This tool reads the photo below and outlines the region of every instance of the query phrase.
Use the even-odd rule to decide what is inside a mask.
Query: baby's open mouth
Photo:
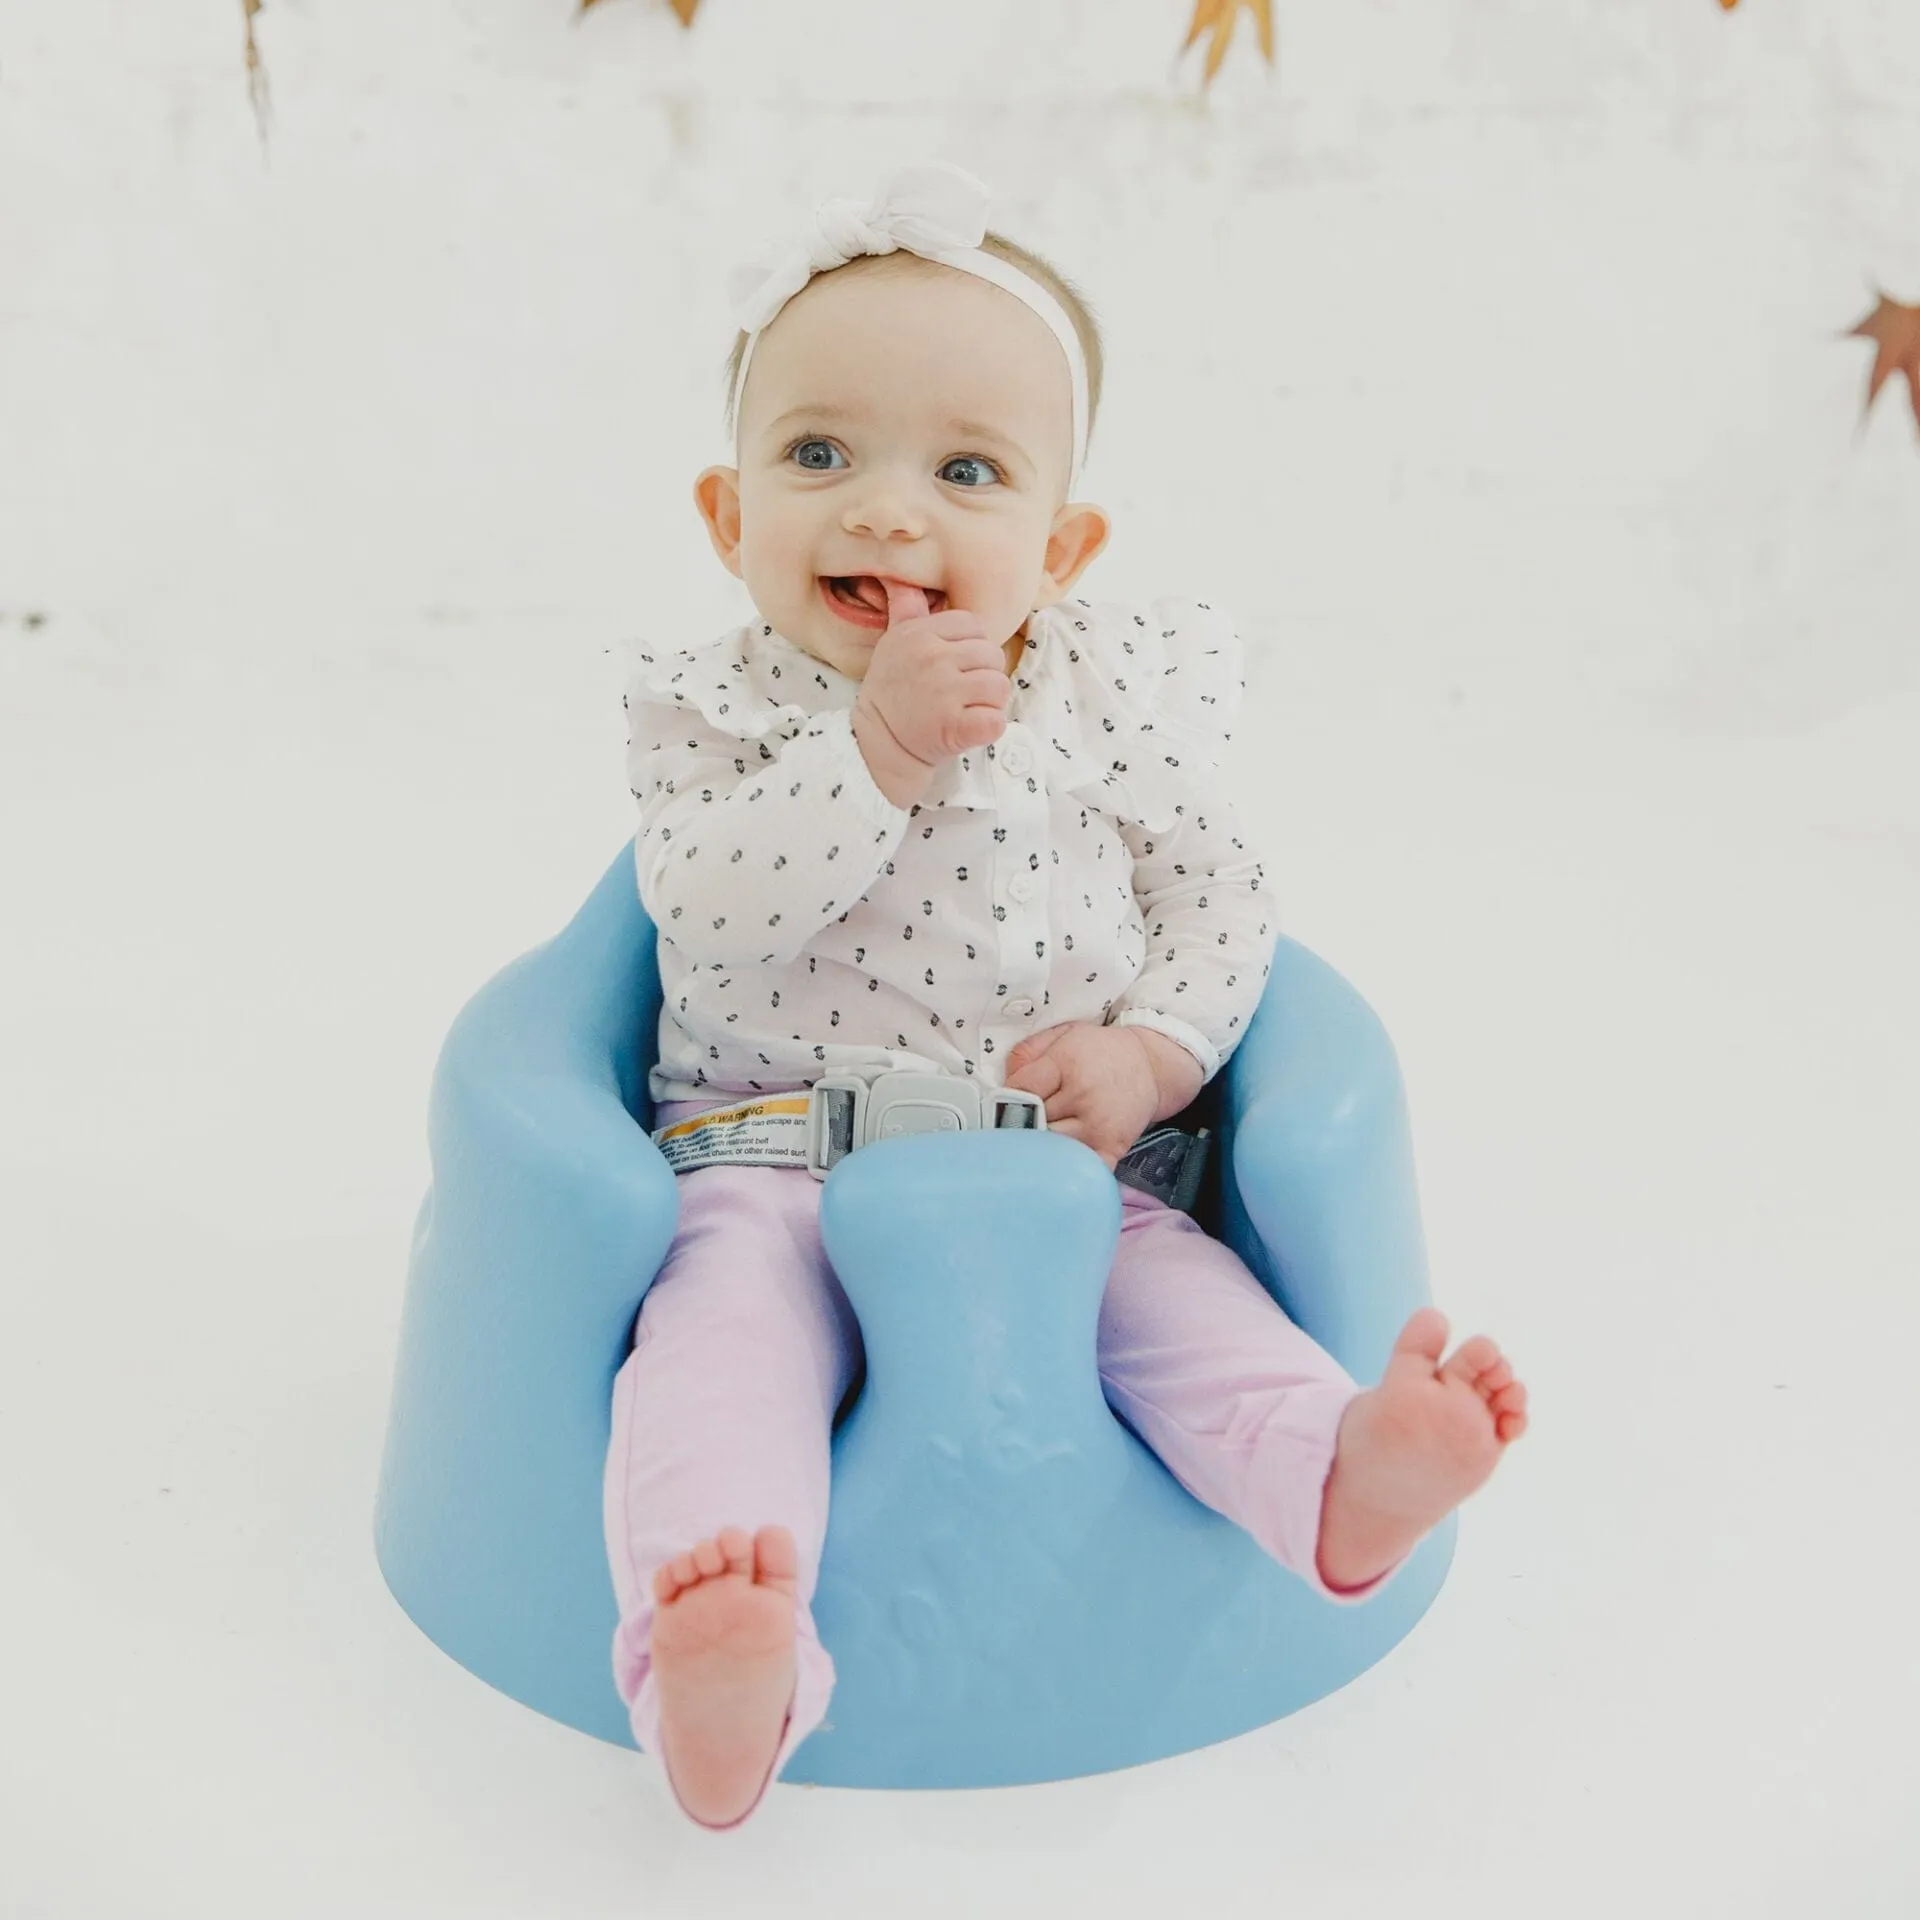
[[[878,576],[857,576],[825,577],[827,589],[838,600],[846,604],[867,609],[884,617],[888,614],[888,598],[886,590]],[[938,589],[922,589],[926,596],[929,612],[938,612],[946,606],[946,595]]]

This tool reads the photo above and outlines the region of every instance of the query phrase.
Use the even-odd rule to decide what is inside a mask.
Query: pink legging
[[[824,1715],[835,1679],[832,1660],[817,1638],[811,1611],[828,1519],[831,1428],[863,1357],[859,1325],[824,1253],[817,1223],[822,1184],[799,1167],[717,1165],[679,1174],[679,1230],[638,1314],[634,1348],[616,1378],[604,1488],[605,1534],[621,1619],[613,1643],[613,1674],[641,1749],[660,1755],[660,1698],[649,1655],[655,1570],[725,1527],[787,1526],[798,1546],[797,1685],[784,1736],[757,1799]],[[1183,1213],[1124,1185],[1122,1227],[1098,1322],[1098,1367],[1106,1400],[1195,1497],[1245,1529],[1265,1551],[1328,1599],[1353,1604],[1370,1597],[1396,1568],[1361,1589],[1336,1594],[1317,1575],[1321,1504],[1341,1415],[1359,1387],[1334,1359],[1288,1319],[1238,1256]],[[660,1103],[656,1126],[711,1108],[712,1102]]]

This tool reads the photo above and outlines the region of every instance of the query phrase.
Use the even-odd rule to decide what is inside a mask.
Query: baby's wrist
[[[1137,1037],[1146,1054],[1158,1089],[1157,1104],[1148,1124],[1156,1125],[1184,1110],[1198,1094],[1204,1081],[1204,1070],[1193,1054],[1168,1036],[1142,1024],[1132,1024],[1119,1030]]]
[[[900,745],[882,716],[864,701],[856,700],[849,724],[875,784],[892,805],[904,809],[918,802],[931,785],[935,768],[911,755]]]

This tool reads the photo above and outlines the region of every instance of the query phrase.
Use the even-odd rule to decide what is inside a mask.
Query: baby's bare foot
[[[650,1647],[660,1690],[663,1757],[675,1794],[691,1817],[705,1826],[730,1826],[751,1810],[762,1791],[785,1730],[796,1681],[795,1626],[797,1555],[792,1535],[785,1527],[767,1526],[751,1537],[741,1528],[727,1528],[658,1569],[654,1578],[655,1614]]]
[[[1343,1415],[1325,1493],[1317,1565],[1326,1586],[1340,1591],[1361,1587],[1385,1571],[1490,1476],[1507,1446],[1526,1428],[1526,1391],[1492,1339],[1475,1335],[1441,1365],[1449,1325],[1444,1315],[1430,1306],[1414,1313],[1400,1333],[1379,1386],[1354,1398]]]

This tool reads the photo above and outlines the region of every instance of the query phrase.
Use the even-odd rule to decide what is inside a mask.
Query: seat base
[[[1409,1632],[1442,1584],[1452,1552],[1451,1522],[1365,1604],[1336,1606],[1270,1560],[1242,1530],[1195,1500],[1103,1400],[1095,1357],[1099,1307],[1121,1225],[1120,1189],[1094,1154],[1063,1136],[981,1131],[878,1141],[838,1163],[821,1190],[821,1239],[861,1323],[868,1377],[833,1438],[833,1502],[814,1602],[815,1625],[837,1671],[828,1719],[794,1751],[783,1779],[855,1787],[949,1788],[1022,1784],[1112,1770],[1212,1744],[1290,1713],[1352,1680]],[[605,1739],[635,1744],[610,1686],[587,1715],[532,1690],[516,1697]]]

